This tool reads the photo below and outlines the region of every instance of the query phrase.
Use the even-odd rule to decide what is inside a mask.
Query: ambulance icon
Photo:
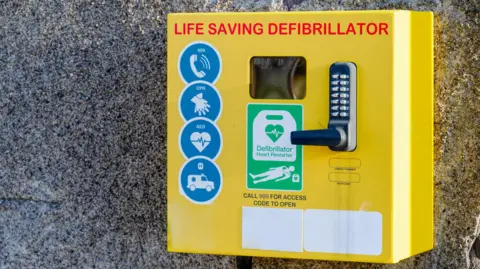
[[[197,189],[204,189],[208,192],[212,191],[214,188],[214,183],[213,181],[209,181],[207,177],[203,174],[199,174],[201,175],[189,175],[187,178],[187,183],[188,181],[187,188],[189,189],[193,192]]]
[[[223,184],[222,175],[220,169],[212,160],[212,159],[200,156],[195,156],[186,161],[180,170],[179,177],[179,183],[178,185],[180,194],[184,196],[189,201],[196,204],[211,204],[220,194]]]

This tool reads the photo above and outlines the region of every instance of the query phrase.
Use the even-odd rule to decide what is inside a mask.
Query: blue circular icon
[[[216,121],[220,114],[222,109],[222,101],[220,96],[218,92],[215,87],[211,84],[207,82],[200,82],[194,82],[186,86],[181,95],[179,101],[179,109],[184,120],[187,121],[195,117],[205,117],[213,121]]]
[[[217,50],[209,43],[202,41],[196,41],[187,45],[181,53],[179,58],[178,69],[180,75],[183,81],[187,84],[197,80],[201,80],[209,82],[213,84],[218,80],[221,72],[221,57]]]
[[[201,204],[207,204],[212,202],[220,193],[222,186],[222,176],[219,167],[209,159],[202,157],[196,157],[187,161],[181,169],[179,176],[180,192],[189,200],[194,203]]]
[[[185,158],[188,159],[197,156],[203,156],[214,160],[220,152],[222,145],[222,138],[219,130],[213,122],[206,118],[194,118],[186,123],[181,130],[179,140],[180,148]]]

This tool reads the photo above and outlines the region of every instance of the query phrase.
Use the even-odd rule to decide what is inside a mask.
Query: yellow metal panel
[[[421,201],[415,188],[431,191],[430,180],[419,182],[418,175],[430,176],[431,159],[423,161],[426,166],[414,166],[414,160],[421,164],[419,156],[430,156],[432,150],[427,145],[419,149],[420,145],[431,138],[431,127],[422,128],[423,123],[431,124],[431,118],[415,121],[418,113],[428,113],[431,106],[416,109],[417,98],[429,97],[428,93],[410,95],[410,85],[421,79],[428,87],[432,74],[425,73],[426,81],[411,74],[411,53],[421,53],[420,50],[410,49],[411,28],[419,27],[428,31],[432,24],[410,23],[410,12],[386,11],[334,11],[326,12],[225,13],[169,14],[168,20],[167,148],[168,251],[180,252],[296,258],[391,263],[408,256],[413,251],[427,250],[432,238],[426,235],[410,241],[412,233],[419,235],[432,226],[419,224],[416,219],[429,220],[431,215],[420,217],[424,211],[431,212],[431,196]],[[303,106],[303,130],[326,128],[329,119],[328,108],[329,104],[328,69],[331,64],[339,61],[355,62],[358,71],[357,148],[352,152],[334,152],[325,147],[303,147],[303,185],[300,191],[249,190],[246,185],[247,105],[252,103],[299,104]],[[187,45],[199,40],[212,44],[220,53],[222,64],[221,74],[214,84],[222,99],[222,112],[215,123],[221,133],[223,147],[214,162],[220,168],[223,181],[218,197],[209,205],[193,203],[180,192],[179,173],[188,160],[183,156],[178,137],[186,123],[179,110],[179,99],[186,85],[179,75],[178,58]],[[311,209],[378,213],[381,217],[381,253],[374,255],[346,254],[308,251],[303,248],[301,252],[246,249],[242,247],[242,210],[244,206],[307,210]],[[306,97],[302,100],[255,100],[249,96],[250,70],[250,59],[255,56],[303,56],[307,61]],[[256,34],[248,35],[239,34],[227,35],[209,34],[208,30],[217,29],[218,25],[235,22],[268,24],[273,23],[332,23],[334,32],[336,25],[371,22],[388,24],[388,34],[376,35],[363,34],[351,35],[301,35],[296,33],[281,35]],[[307,198],[287,201],[271,199],[274,195]],[[278,205],[258,205],[258,201],[284,201]],[[328,176],[333,174],[350,172],[352,176]],[[419,203],[426,203],[416,211],[411,211]],[[199,23],[203,23],[203,31],[198,30]],[[259,199],[263,195],[269,199]]]
[[[393,120],[394,126],[393,131],[394,163],[393,178],[394,182],[392,191],[393,193],[392,199],[394,204],[393,212],[394,224],[393,222],[394,235],[391,243],[394,249],[394,261],[396,262],[408,255],[410,243],[410,210],[411,206],[410,199],[410,146],[411,137],[410,126],[410,80],[410,55],[411,51],[410,44],[410,12],[397,11],[395,14],[394,24],[396,29],[394,39],[394,96],[393,94],[394,110]]]
[[[411,131],[412,135],[411,154],[411,179],[412,183],[411,190],[412,202],[411,225],[412,229],[411,234],[411,256],[432,249],[434,242],[434,229],[433,225],[434,217],[433,194],[434,178],[433,174],[434,168],[434,146],[433,142],[434,112],[434,99],[433,74],[434,70],[433,25],[433,14],[430,12],[412,12],[411,16],[412,22],[412,41],[411,46],[412,50],[411,55],[411,90],[412,94],[411,119]]]

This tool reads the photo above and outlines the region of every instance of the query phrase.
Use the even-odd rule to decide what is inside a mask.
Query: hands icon
[[[198,115],[206,115],[207,112],[209,112],[210,105],[209,105],[207,100],[203,99],[203,93],[199,93],[190,100],[195,104],[195,106],[194,113],[198,113]]]

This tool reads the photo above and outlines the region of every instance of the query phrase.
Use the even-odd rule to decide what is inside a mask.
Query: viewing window
[[[306,94],[306,61],[304,57],[252,57],[250,63],[251,72],[250,73],[250,96],[255,99],[303,99]]]

